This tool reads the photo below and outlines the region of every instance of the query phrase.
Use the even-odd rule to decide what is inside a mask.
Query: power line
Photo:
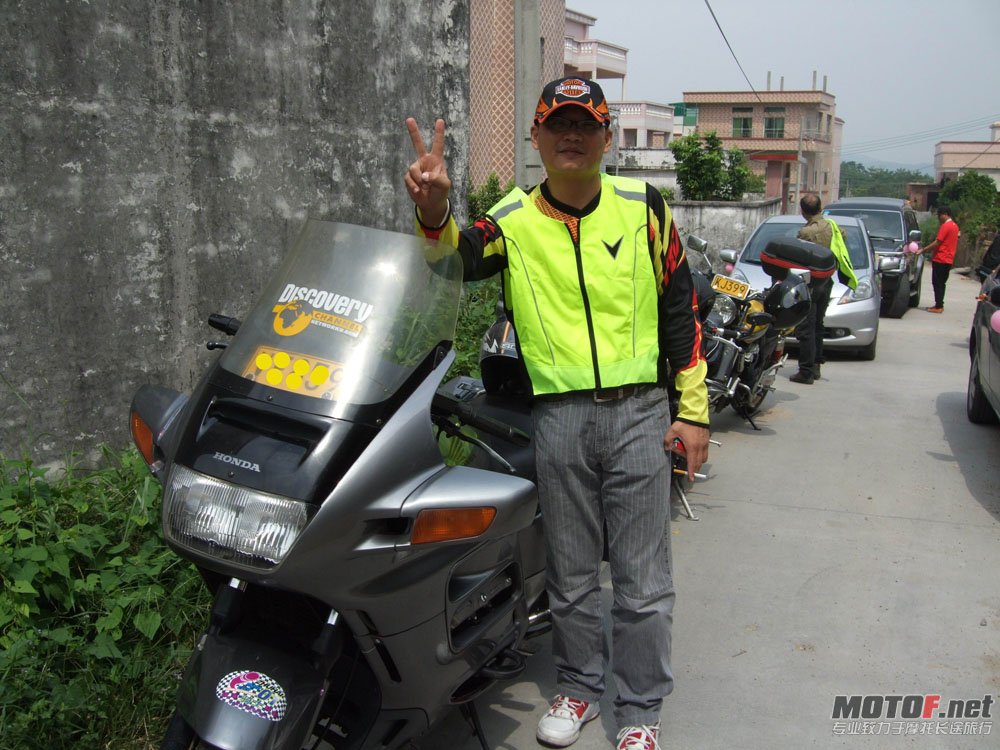
[[[963,170],[968,169],[969,166],[979,158],[985,154],[992,146],[997,145],[998,141],[994,141],[989,143],[985,149],[975,156],[963,167],[960,169]]]
[[[754,88],[743,68],[721,26],[708,0],[704,0],[716,25],[737,65],[758,101],[763,102],[759,95]]]
[[[940,140],[942,136],[949,136],[978,129],[996,120],[997,115],[991,118],[982,118],[924,131],[919,131],[912,133],[899,135],[883,139],[856,143],[851,146],[842,149],[842,154],[847,156],[885,150],[929,141]]]
[[[980,127],[990,124],[1000,118],[1000,114],[982,117],[921,131],[916,131],[911,133],[895,135],[873,140],[859,142],[855,145],[859,147],[865,147],[902,138],[907,138],[915,136],[946,134],[950,132],[962,132],[970,130],[974,127]]]

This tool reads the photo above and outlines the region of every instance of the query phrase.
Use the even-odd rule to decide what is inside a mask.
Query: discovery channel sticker
[[[287,703],[285,693],[281,686],[273,679],[264,674],[255,671],[241,670],[227,674],[219,682],[216,689],[216,697],[227,705],[260,718],[275,722],[281,721],[285,714]]]

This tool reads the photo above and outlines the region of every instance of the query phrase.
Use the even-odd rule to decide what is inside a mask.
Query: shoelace
[[[560,695],[558,695],[549,710],[549,714],[556,717],[576,721],[580,719],[582,713],[581,709],[585,710],[587,706],[587,702],[580,700]]]
[[[658,725],[643,725],[623,728],[617,735],[618,745],[618,750],[660,750],[657,739]]]

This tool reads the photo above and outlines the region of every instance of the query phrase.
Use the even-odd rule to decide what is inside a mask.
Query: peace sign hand
[[[429,226],[439,226],[446,217],[448,209],[448,200],[451,184],[443,154],[445,123],[443,119],[436,119],[434,134],[430,152],[426,150],[424,141],[415,118],[407,118],[406,123],[417,158],[410,166],[404,178],[410,197],[419,209],[423,223]]]

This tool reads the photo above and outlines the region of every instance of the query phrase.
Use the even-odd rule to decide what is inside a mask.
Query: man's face
[[[597,122],[584,108],[576,106],[564,106],[550,116],[540,125],[533,126],[531,130],[532,144],[539,152],[548,175],[587,176],[599,173],[602,155],[610,149],[612,135],[609,129],[602,127],[591,133],[577,127],[578,123]]]

